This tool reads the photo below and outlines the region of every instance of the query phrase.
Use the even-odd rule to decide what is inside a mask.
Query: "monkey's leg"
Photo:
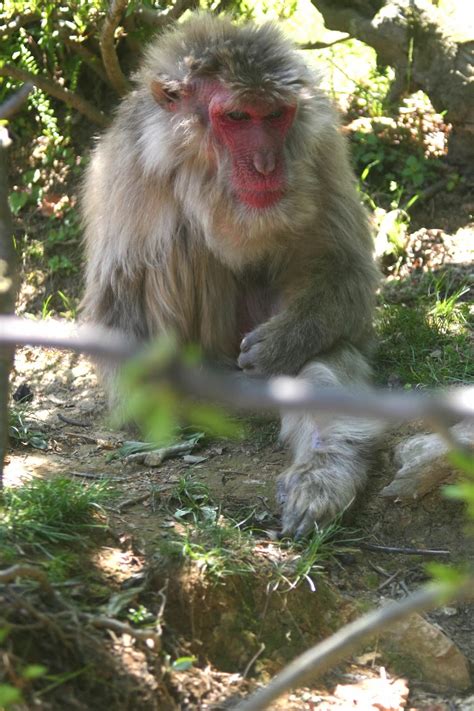
[[[320,415],[316,413],[292,413],[282,415],[281,439],[290,445],[293,455],[293,463],[278,479],[278,500],[282,507],[282,530],[284,535],[302,536],[310,532],[314,525],[324,525],[348,508],[365,483],[370,449],[382,427],[379,423],[362,418]],[[341,348],[305,366],[298,377],[318,386],[344,387],[348,386],[367,387],[370,369],[364,357],[352,346]]]

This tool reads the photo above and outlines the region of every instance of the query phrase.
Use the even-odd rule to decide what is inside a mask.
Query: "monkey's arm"
[[[305,281],[304,287],[289,296],[286,307],[278,314],[252,331],[243,339],[238,364],[243,370],[257,374],[297,374],[305,363],[320,353],[328,351],[340,341],[350,342],[362,350],[368,347],[371,339],[374,296],[378,281],[378,274],[368,249],[356,250],[333,250],[317,259]]]

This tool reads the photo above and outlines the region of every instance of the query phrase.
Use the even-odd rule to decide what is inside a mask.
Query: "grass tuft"
[[[93,529],[104,528],[104,524],[97,517],[103,503],[110,499],[110,485],[106,482],[95,483],[86,486],[65,477],[50,479],[37,479],[23,486],[5,489],[0,500],[0,540],[19,540],[34,544],[44,542],[55,543],[63,541],[79,541],[81,536]]]
[[[395,376],[407,387],[419,385],[430,386],[441,386],[472,381],[474,377],[474,360],[472,356],[472,315],[470,305],[460,300],[466,292],[466,287],[460,287],[451,294],[442,282],[433,279],[427,291],[404,303],[395,304],[385,303],[379,308],[377,325],[380,340],[376,370],[380,375],[380,379],[383,384]]]

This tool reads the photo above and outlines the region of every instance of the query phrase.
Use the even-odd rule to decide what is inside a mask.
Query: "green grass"
[[[472,307],[460,300],[466,289],[461,287],[452,292],[440,281],[432,280],[427,290],[402,303],[385,303],[379,308],[377,324],[380,343],[377,356],[376,371],[381,382],[385,383],[389,377],[395,376],[406,386],[424,385],[433,386],[472,382],[474,375],[474,367],[472,329]]]
[[[84,537],[95,530],[104,528],[104,523],[98,516],[103,504],[111,498],[110,485],[106,482],[85,485],[64,477],[51,479],[37,479],[23,486],[6,488],[0,500],[0,540],[1,544],[13,541],[39,545],[43,543],[76,542],[84,542]]]
[[[9,413],[9,439],[14,446],[30,446],[37,449],[46,450],[48,446],[48,442],[46,436],[39,430],[33,428],[30,421],[27,416],[28,404],[21,404],[11,407]]]
[[[213,499],[206,485],[191,477],[182,477],[166,504],[166,511],[178,522],[170,537],[157,542],[162,555],[195,565],[202,573],[215,580],[220,580],[228,576],[265,574],[272,581],[273,589],[294,588],[306,580],[313,587],[311,576],[320,574],[323,563],[348,546],[353,541],[337,521],[323,529],[316,530],[310,538],[302,542],[288,541],[269,541],[267,533],[261,529],[261,517],[256,507],[230,511],[224,510]],[[262,539],[274,550],[270,554],[262,544]],[[343,540],[340,534],[344,531]]]
[[[202,573],[214,579],[220,579],[230,575],[252,573],[256,573],[253,550],[255,542],[251,530],[245,530],[233,519],[222,514],[220,507],[212,498],[207,486],[192,477],[182,477],[176,486],[166,504],[166,512],[177,521],[177,529],[170,537],[159,542],[160,551],[163,555],[194,563]]]

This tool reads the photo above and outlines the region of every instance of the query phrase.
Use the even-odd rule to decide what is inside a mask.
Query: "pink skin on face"
[[[276,106],[263,101],[236,105],[232,101],[232,94],[220,86],[213,94],[209,106],[209,120],[215,136],[222,145],[229,151],[232,161],[232,186],[239,201],[253,208],[262,209],[274,205],[284,196],[286,189],[286,178],[283,154],[283,146],[286,135],[294,119],[296,110],[295,106],[282,104]]]

